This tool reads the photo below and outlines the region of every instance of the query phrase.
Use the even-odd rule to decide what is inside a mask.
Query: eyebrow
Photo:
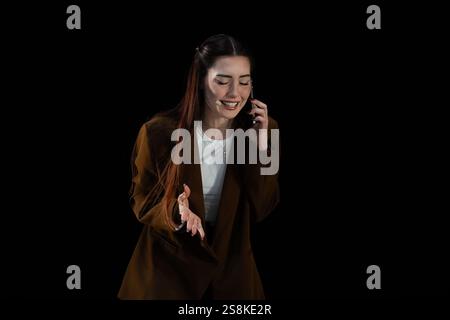
[[[232,78],[232,76],[223,74],[218,74],[215,76],[219,77]],[[250,74],[244,74],[246,75],[242,75],[238,78],[249,77],[250,77]]]

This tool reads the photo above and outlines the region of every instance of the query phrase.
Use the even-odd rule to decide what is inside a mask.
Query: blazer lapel
[[[188,185],[191,190],[191,194],[189,198],[189,204],[191,211],[197,214],[201,219],[203,223],[205,219],[205,213],[203,191],[202,181],[201,174],[201,169],[200,164],[196,164],[194,160],[196,158],[194,157],[196,153],[198,158],[198,150],[194,130],[192,129],[190,130],[191,142],[191,164],[182,164],[181,172],[181,178],[180,182]]]

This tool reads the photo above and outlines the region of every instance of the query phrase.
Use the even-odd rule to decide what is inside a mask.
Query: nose
[[[235,98],[239,97],[238,88],[238,83],[232,83],[229,90],[228,95],[231,98]]]

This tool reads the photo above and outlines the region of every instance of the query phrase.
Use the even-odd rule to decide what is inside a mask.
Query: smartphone
[[[253,86],[252,84],[250,94],[250,99],[252,100],[254,99]],[[252,125],[255,125],[256,123],[255,119],[254,121],[255,116],[253,114],[252,119]],[[257,107],[253,104],[251,104],[251,105],[252,110]]]
[[[250,95],[246,104],[243,111],[245,111],[245,113],[247,113],[253,109],[257,107],[256,106],[250,102],[253,98],[254,100],[254,94],[253,85],[251,86]],[[256,123],[255,119],[254,121],[255,116],[253,115],[248,115],[248,113],[245,117],[245,127],[248,128],[249,128],[255,125]]]

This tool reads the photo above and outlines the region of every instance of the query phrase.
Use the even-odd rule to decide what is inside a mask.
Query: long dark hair
[[[248,58],[252,68],[253,62],[249,50],[231,36],[223,34],[218,34],[208,38],[197,48],[188,74],[186,90],[184,96],[175,110],[178,121],[177,128],[192,129],[195,120],[200,120],[203,114],[204,102],[203,88],[201,84],[207,73],[208,69],[212,67],[217,58],[225,56],[244,56]],[[161,193],[163,191],[162,203],[164,218],[165,222],[173,229],[176,227],[172,217],[173,207],[173,200],[177,197],[176,193],[180,184],[180,168],[170,160],[158,178]],[[235,119],[234,126],[240,126],[242,114],[242,111]]]

